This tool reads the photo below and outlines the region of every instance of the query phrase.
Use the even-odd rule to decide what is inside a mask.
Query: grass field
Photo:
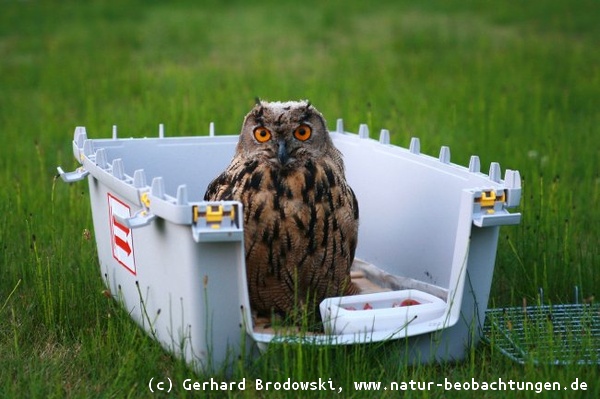
[[[178,384],[174,393],[157,397],[205,397],[203,392],[185,391],[180,384],[186,378],[205,381],[147,337],[113,301],[103,296],[86,183],[68,186],[55,180],[56,166],[75,167],[70,145],[74,126],[85,125],[92,138],[109,137],[113,123],[124,136],[155,136],[159,123],[165,123],[167,136],[205,134],[209,122],[215,121],[218,133],[235,134],[256,96],[273,100],[308,98],[328,119],[331,127],[339,116],[353,132],[364,121],[374,130],[389,128],[394,143],[407,146],[411,136],[420,136],[423,152],[436,155],[441,145],[451,146],[453,162],[466,165],[471,154],[477,153],[485,165],[498,160],[504,168],[520,169],[523,179],[522,224],[502,229],[490,302],[492,306],[519,306],[524,299],[535,304],[541,287],[548,302],[572,302],[575,285],[586,298],[600,287],[600,128],[600,3],[594,0],[502,1],[391,1],[369,2],[319,1],[286,2],[194,1],[0,1],[0,206],[0,397],[60,398],[65,397],[149,397],[148,380],[169,377]],[[324,348],[285,346],[271,349],[258,360],[237,367],[231,381],[270,381],[330,379],[344,391],[338,397],[400,397],[397,391],[366,392],[354,390],[353,381],[471,381],[505,381],[560,382],[564,388],[576,380],[587,382],[587,391],[535,392],[410,391],[402,397],[462,398],[467,397],[599,397],[598,366],[517,365],[486,344],[481,344],[461,363],[409,367],[401,362],[393,345]],[[298,393],[248,390],[227,392],[232,397],[268,398],[297,397]],[[311,392],[309,397],[332,397],[332,392]],[[207,396],[223,397],[222,391]]]

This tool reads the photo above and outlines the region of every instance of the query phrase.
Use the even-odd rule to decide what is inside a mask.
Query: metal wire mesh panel
[[[600,306],[588,304],[566,304],[487,309],[486,314],[486,321],[484,327],[484,339],[507,356],[515,361],[520,363],[531,362],[543,364],[600,364]]]

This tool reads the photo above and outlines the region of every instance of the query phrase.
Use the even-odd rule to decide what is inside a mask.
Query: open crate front
[[[352,273],[364,295],[326,299],[321,306],[326,332],[294,337],[294,331],[279,332],[256,323],[249,305],[245,271],[241,204],[233,202],[211,204],[201,201],[208,183],[228,165],[234,152],[238,136],[162,137],[139,139],[118,139],[115,129],[112,139],[88,139],[84,128],[77,128],[73,144],[74,156],[83,166],[71,174],[58,169],[65,181],[76,181],[88,176],[95,234],[103,277],[114,296],[123,303],[134,319],[165,347],[206,369],[225,362],[242,350],[243,332],[261,347],[280,339],[297,339],[313,343],[350,344],[412,337],[410,359],[420,361],[461,359],[472,338],[479,339],[479,332],[472,334],[474,326],[483,325],[495,259],[499,225],[519,223],[519,215],[506,210],[520,202],[520,179],[517,171],[507,170],[502,180],[498,164],[492,164],[489,175],[481,173],[477,156],[472,158],[468,169],[451,163],[449,149],[443,147],[438,158],[421,154],[415,138],[408,149],[390,145],[388,132],[383,131],[379,141],[369,139],[367,127],[362,125],[358,135],[345,133],[341,120],[331,137],[344,156],[346,176],[358,199],[360,211],[359,241]]]

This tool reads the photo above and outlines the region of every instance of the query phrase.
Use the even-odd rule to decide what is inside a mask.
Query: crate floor
[[[266,317],[254,317],[254,331],[259,333],[276,334],[280,334],[283,332],[295,335],[301,332],[298,327],[286,326],[285,327],[281,326],[274,328],[274,325],[281,324],[281,320],[274,321],[270,318]],[[376,283],[368,279],[363,271],[352,271],[351,274],[352,282],[358,286],[359,290],[359,294],[367,294],[379,292],[391,291],[391,289],[382,287]],[[307,334],[307,332],[303,332],[303,334]],[[314,334],[309,332],[308,332],[308,334]]]
[[[596,304],[564,304],[558,305],[532,306],[488,309],[486,313],[486,321],[483,329],[484,339],[501,352],[513,360],[521,364],[531,362],[538,364],[568,365],[573,364],[600,364],[600,306]]]
[[[355,259],[351,271],[351,277],[352,281],[359,289],[359,294],[367,294],[408,289],[416,289],[433,295],[445,301],[447,298],[447,291],[437,286],[429,284],[416,280],[400,276],[392,275],[372,264],[360,259]],[[300,329],[296,327],[287,325],[283,326],[281,320],[255,316],[253,319],[254,324],[253,328],[256,333],[266,334],[289,335],[299,335]],[[302,332],[302,334],[309,335],[316,334],[309,332]]]

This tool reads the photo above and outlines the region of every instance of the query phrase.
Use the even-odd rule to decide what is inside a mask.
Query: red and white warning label
[[[115,216],[128,219],[131,215],[129,206],[108,192],[108,202],[111,242],[113,257],[123,266],[136,276],[136,270],[133,243],[132,232],[130,228],[119,222]]]

